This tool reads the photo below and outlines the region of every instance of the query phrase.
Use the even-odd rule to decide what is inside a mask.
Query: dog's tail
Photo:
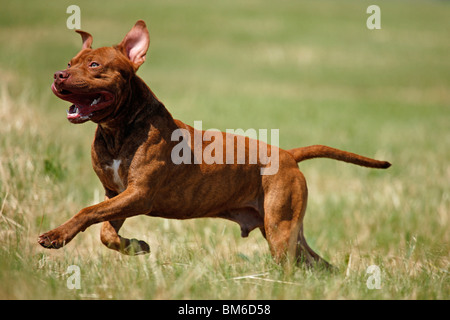
[[[304,147],[287,150],[294,158],[298,162],[314,158],[329,158],[350,163],[366,167],[375,168],[385,169],[390,167],[392,165],[386,161],[381,161],[369,158],[356,154],[322,145],[314,145],[310,146]]]

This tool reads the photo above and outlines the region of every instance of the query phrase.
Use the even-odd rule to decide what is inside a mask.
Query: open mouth
[[[91,92],[89,93],[73,92],[66,89],[57,89],[54,83],[52,85],[52,90],[57,97],[70,102],[74,104],[67,110],[67,118],[70,122],[75,123],[82,123],[92,119],[95,113],[108,107],[114,102],[114,95],[107,91]]]

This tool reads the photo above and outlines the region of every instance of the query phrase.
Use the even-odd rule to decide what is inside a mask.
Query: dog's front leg
[[[138,188],[134,188],[133,186],[129,186],[126,190],[115,197],[104,201],[96,205],[85,208],[69,220],[60,226],[50,231],[39,236],[38,243],[44,247],[57,249],[65,245],[73,239],[79,232],[84,230],[93,224],[105,221],[121,220],[130,217],[143,214],[148,214],[151,209],[151,196]]]
[[[104,221],[101,226],[100,237],[101,241],[105,246],[109,248],[117,251],[123,254],[130,255],[138,255],[150,253],[150,248],[148,244],[144,241],[135,239],[131,239],[125,238],[119,235],[119,231],[126,219],[119,219],[121,220]],[[118,195],[119,194],[106,188],[105,189],[105,201]]]
[[[102,223],[100,238],[103,244],[110,249],[115,250],[123,254],[130,255],[138,255],[150,253],[150,248],[148,244],[144,241],[135,239],[134,238],[130,239],[123,237],[118,234],[119,230],[125,221],[125,218],[120,220],[106,221]]]

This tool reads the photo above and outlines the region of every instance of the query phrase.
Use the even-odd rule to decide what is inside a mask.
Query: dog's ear
[[[82,50],[87,48],[91,49],[92,44],[93,40],[93,39],[92,35],[86,32],[79,30],[74,30],[81,35],[83,43],[82,48]]]
[[[145,22],[142,20],[138,20],[134,26],[127,34],[122,41],[117,47],[120,51],[126,55],[133,64],[136,71],[143,62],[144,63],[149,45],[150,41],[149,33],[146,26]]]

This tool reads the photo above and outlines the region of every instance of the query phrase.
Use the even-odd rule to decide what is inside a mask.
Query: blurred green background
[[[450,3],[446,1],[376,1],[381,9],[381,30],[369,30],[366,26],[368,1],[205,1],[31,1],[18,0],[1,3],[0,17],[0,298],[15,299],[55,298],[244,299],[346,299],[441,299],[449,297],[450,119]],[[219,220],[174,221],[136,217],[125,223],[123,235],[145,239],[152,248],[151,256],[126,258],[103,247],[98,237],[99,225],[89,229],[60,251],[49,251],[36,246],[37,235],[57,226],[84,207],[102,200],[102,189],[91,167],[89,151],[96,125],[73,126],[65,118],[67,103],[56,98],[50,91],[54,71],[63,69],[81,47],[81,37],[66,27],[67,6],[77,4],[81,10],[81,29],[93,34],[95,47],[117,44],[138,19],[146,20],[150,33],[151,41],[147,62],[137,71],[174,116],[192,126],[195,120],[203,120],[203,128],[279,129],[281,147],[286,149],[314,144],[323,144],[392,162],[393,167],[385,171],[370,170],[328,160],[312,160],[299,165],[308,180],[310,195],[305,222],[306,237],[311,246],[340,269],[338,276],[300,268],[292,274],[286,274],[271,261],[265,241],[256,231],[247,239],[240,239],[237,225]],[[71,264],[80,265],[83,277],[82,289],[73,291],[66,288],[66,267]],[[383,289],[370,291],[366,286],[366,267],[373,263],[381,267]],[[260,279],[244,278],[252,274],[263,274]]]

